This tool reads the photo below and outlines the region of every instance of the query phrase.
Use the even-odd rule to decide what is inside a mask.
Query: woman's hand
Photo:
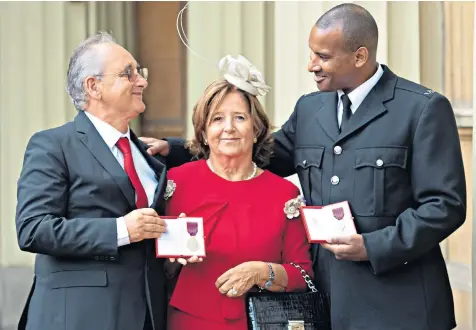
[[[183,258],[169,258],[169,261],[173,263],[177,261],[179,263],[185,266],[188,263],[198,263],[203,261],[203,258],[195,256],[193,256],[187,259]]]
[[[237,297],[241,296],[250,290],[255,285],[260,283],[264,272],[267,272],[267,266],[264,262],[250,261],[251,262],[246,262],[228,270],[217,279],[216,286],[220,292],[220,293],[225,294],[229,297]]]

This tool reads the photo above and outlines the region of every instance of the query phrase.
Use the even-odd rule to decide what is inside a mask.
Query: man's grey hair
[[[79,110],[84,110],[88,100],[88,96],[86,92],[84,84],[85,80],[88,76],[96,76],[100,79],[99,75],[102,74],[104,66],[104,59],[100,52],[98,45],[108,43],[116,44],[116,42],[112,36],[106,32],[100,32],[97,34],[90,37],[84,41],[74,50],[69,62],[67,77],[67,91],[75,107]]]

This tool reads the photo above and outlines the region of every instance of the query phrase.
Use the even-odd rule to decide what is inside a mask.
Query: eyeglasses
[[[138,66],[136,69],[129,66],[127,69],[120,73],[102,74],[95,75],[98,77],[111,75],[115,75],[122,78],[123,77],[127,77],[130,83],[131,82],[132,83],[136,81],[139,75],[143,77],[146,81],[148,78],[148,69],[146,68],[142,68]]]

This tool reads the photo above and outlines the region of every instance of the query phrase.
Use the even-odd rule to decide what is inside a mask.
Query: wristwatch
[[[269,271],[269,277],[268,281],[264,284],[264,288],[267,289],[270,287],[271,287],[272,283],[273,282],[275,278],[275,274],[271,264],[269,263],[265,263],[268,265]]]

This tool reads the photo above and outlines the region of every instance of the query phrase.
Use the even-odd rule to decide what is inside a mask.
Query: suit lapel
[[[150,207],[155,209],[161,204],[159,204],[163,196],[163,193],[166,186],[165,182],[166,180],[166,166],[161,162],[154,157],[150,156],[147,152],[148,146],[138,139],[132,130],[130,132],[131,140],[138,148],[141,153],[147,162],[154,172],[156,179],[158,183],[154,195],[154,199]]]
[[[374,90],[372,89],[358,108],[356,112],[350,118],[349,122],[344,128],[339,137],[339,139],[343,139],[352,133],[373,120],[381,115],[387,111],[382,102],[378,99],[376,94]]]
[[[75,117],[74,121],[79,139],[89,150],[94,157],[111,176],[120,189],[129,204],[131,208],[135,208],[135,192],[129,178],[100,135],[91,122],[84,113],[83,111],[79,111],[78,115]]]
[[[338,137],[340,141],[348,136],[387,112],[384,102],[385,102],[393,98],[395,87],[397,80],[397,76],[392,73],[384,64],[382,66],[384,73],[377,83],[368,94],[358,108],[356,112],[352,115],[348,124]]]
[[[318,107],[316,115],[317,120],[321,127],[332,140],[336,142],[339,137],[339,131],[337,119],[337,92],[324,93],[321,98],[322,102]]]

